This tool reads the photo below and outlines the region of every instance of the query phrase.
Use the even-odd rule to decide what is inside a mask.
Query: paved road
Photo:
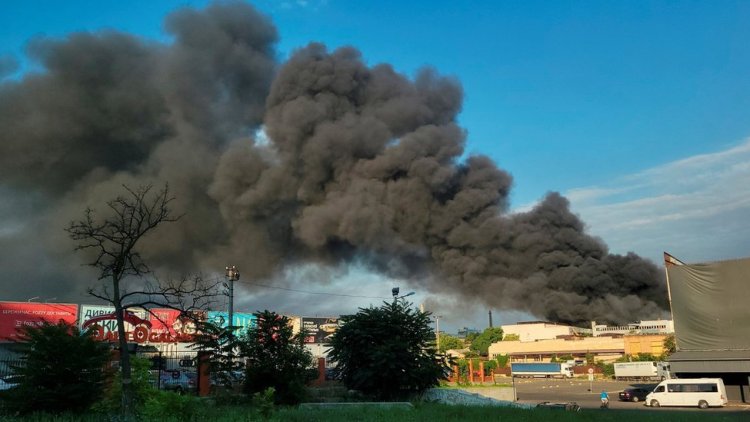
[[[648,388],[654,388],[657,383],[638,383],[608,380],[596,380],[591,383],[592,391],[589,391],[590,385],[589,381],[585,379],[574,379],[570,380],[558,379],[515,379],[515,383],[518,399],[520,403],[537,404],[544,401],[557,402],[575,402],[583,408],[598,408],[600,404],[599,395],[603,390],[608,392],[610,397],[610,407],[614,409],[652,409],[642,403],[622,402],[618,400],[618,393],[629,386],[638,386]],[[741,403],[731,403],[728,407],[717,409],[711,409],[711,411],[740,411],[750,413],[750,407]],[[685,408],[685,409],[698,411],[698,409]],[[668,408],[674,410],[679,408]]]

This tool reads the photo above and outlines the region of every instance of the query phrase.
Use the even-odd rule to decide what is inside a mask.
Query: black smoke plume
[[[224,2],[201,11],[183,9],[168,17],[166,26],[176,39],[171,45],[159,44],[118,33],[73,34],[62,40],[36,40],[28,49],[46,70],[0,86],[0,172],[3,194],[12,204],[0,208],[7,221],[0,237],[3,268],[9,268],[15,296],[38,295],[38,290],[67,291],[81,280],[81,270],[71,258],[71,246],[61,229],[88,204],[95,206],[116,195],[122,183],[169,182],[188,217],[148,240],[147,257],[165,268],[184,269],[220,268],[225,262],[242,263],[243,277],[270,278],[289,266],[312,263],[328,267],[356,261],[390,277],[404,278],[430,292],[457,296],[495,308],[522,310],[549,320],[567,322],[595,320],[623,322],[662,315],[667,298],[661,274],[653,264],[634,255],[611,255],[602,241],[585,234],[583,222],[570,212],[567,200],[554,192],[528,213],[507,213],[512,177],[484,156],[463,157],[466,132],[455,123],[463,101],[460,83],[426,68],[411,80],[387,65],[367,66],[353,47],[330,52],[317,43],[298,50],[277,70],[273,46],[277,37],[275,27],[248,5]],[[38,260],[30,275],[26,259]],[[253,137],[262,123],[265,137]]]

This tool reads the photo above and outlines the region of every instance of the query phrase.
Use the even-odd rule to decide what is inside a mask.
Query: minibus
[[[696,406],[703,409],[713,406],[725,406],[727,403],[727,396],[725,386],[721,378],[698,378],[696,379],[672,379],[663,381],[650,393],[646,396],[645,405],[654,407],[665,406]]]

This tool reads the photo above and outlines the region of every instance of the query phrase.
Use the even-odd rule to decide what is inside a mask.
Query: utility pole
[[[240,276],[239,272],[235,266],[227,266],[225,274],[228,280],[228,294],[229,298],[228,309],[228,328],[231,328],[233,326],[234,306],[233,308],[234,292],[234,281],[239,280]]]

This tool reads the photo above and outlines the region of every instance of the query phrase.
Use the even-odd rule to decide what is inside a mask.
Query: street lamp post
[[[239,280],[240,276],[239,272],[235,266],[227,266],[225,275],[228,280],[228,294],[229,298],[228,309],[228,326],[230,330],[233,325],[233,319],[234,311],[233,307],[234,291],[234,281]]]
[[[408,293],[401,296],[399,296],[400,289],[399,287],[396,287],[392,288],[392,293],[394,300],[394,304],[400,299],[402,299],[406,297],[411,296],[415,294],[413,291]]]
[[[439,319],[442,318],[442,315],[436,315],[435,317],[434,315],[436,326],[436,330],[435,328],[436,335],[436,339],[437,351],[439,354],[440,350],[440,336],[439,323]]]

